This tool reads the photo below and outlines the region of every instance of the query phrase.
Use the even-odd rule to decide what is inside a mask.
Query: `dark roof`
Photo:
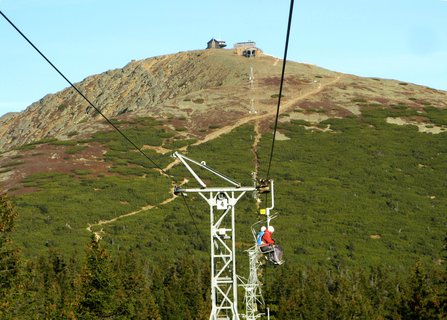
[[[218,40],[214,38],[212,38],[212,39],[207,42],[209,43],[214,41],[220,43],[225,43],[225,41],[223,40]]]

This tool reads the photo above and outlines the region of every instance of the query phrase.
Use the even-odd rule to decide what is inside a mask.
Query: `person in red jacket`
[[[283,254],[282,247],[279,245],[275,245],[275,242],[272,237],[272,233],[274,232],[274,228],[273,226],[269,226],[267,230],[265,230],[262,240],[263,243],[260,248],[262,253],[268,254],[268,259],[273,263],[277,265],[281,265],[284,262],[282,258]]]
[[[262,237],[262,244],[260,248],[263,253],[272,251],[274,246],[275,242],[272,238],[272,233],[274,232],[274,228],[273,226],[269,226],[264,232],[264,233]]]
[[[274,232],[274,228],[273,226],[269,226],[267,230],[266,229],[262,238],[262,240],[265,244],[266,245],[274,245],[275,243],[275,242],[272,238],[272,233]]]

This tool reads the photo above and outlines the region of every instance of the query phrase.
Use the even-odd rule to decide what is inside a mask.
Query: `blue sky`
[[[18,26],[71,81],[78,82],[90,75],[121,67],[133,59],[142,59],[159,55],[204,48],[211,37],[224,39],[231,47],[235,42],[253,40],[265,52],[274,56],[282,57],[290,2],[285,0],[265,0],[245,1],[235,0],[215,1],[211,0],[167,1],[131,0],[127,1],[103,0],[0,0],[0,10]],[[295,0],[295,4],[288,58],[294,61],[310,63],[336,71],[364,76],[395,79],[447,90],[447,0],[377,0],[373,1],[355,0]],[[18,34],[0,15],[0,115],[12,111],[20,111],[49,93],[54,93],[69,86]]]

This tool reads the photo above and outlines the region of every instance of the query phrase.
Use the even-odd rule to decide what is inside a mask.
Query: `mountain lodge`
[[[256,43],[253,41],[249,41],[245,42],[239,42],[234,44],[234,50],[235,48],[237,54],[240,55],[244,56],[248,58],[256,56],[259,50],[256,46]]]
[[[208,41],[207,45],[207,49],[213,49],[218,48],[216,49],[221,49],[225,47],[226,47],[226,42],[222,40],[217,40],[213,38],[212,39]]]

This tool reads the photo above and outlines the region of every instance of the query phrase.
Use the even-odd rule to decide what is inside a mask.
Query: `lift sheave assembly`
[[[271,207],[264,209],[267,226],[270,226],[271,217],[270,212],[274,206],[274,192],[272,180],[260,180],[252,186],[246,188],[236,181],[208,166],[203,162],[198,162],[176,152],[172,155],[184,165],[199,184],[200,188],[184,188],[177,186],[173,189],[175,195],[184,195],[190,193],[197,193],[208,203],[210,216],[211,294],[212,307],[210,320],[227,319],[240,319],[238,312],[238,306],[237,289],[239,280],[241,286],[245,288],[245,300],[246,312],[240,316],[246,319],[258,319],[263,315],[257,312],[258,304],[263,304],[261,285],[257,276],[257,271],[261,264],[258,258],[265,254],[268,260],[275,264],[282,264],[284,260],[274,260],[272,251],[262,253],[256,242],[256,234],[252,228],[255,245],[248,250],[250,262],[250,274],[248,280],[238,277],[236,271],[235,242],[235,206],[245,193],[252,192],[256,194],[271,193]],[[224,181],[231,186],[223,187],[208,187],[195,171],[191,168],[191,164],[206,170]]]

